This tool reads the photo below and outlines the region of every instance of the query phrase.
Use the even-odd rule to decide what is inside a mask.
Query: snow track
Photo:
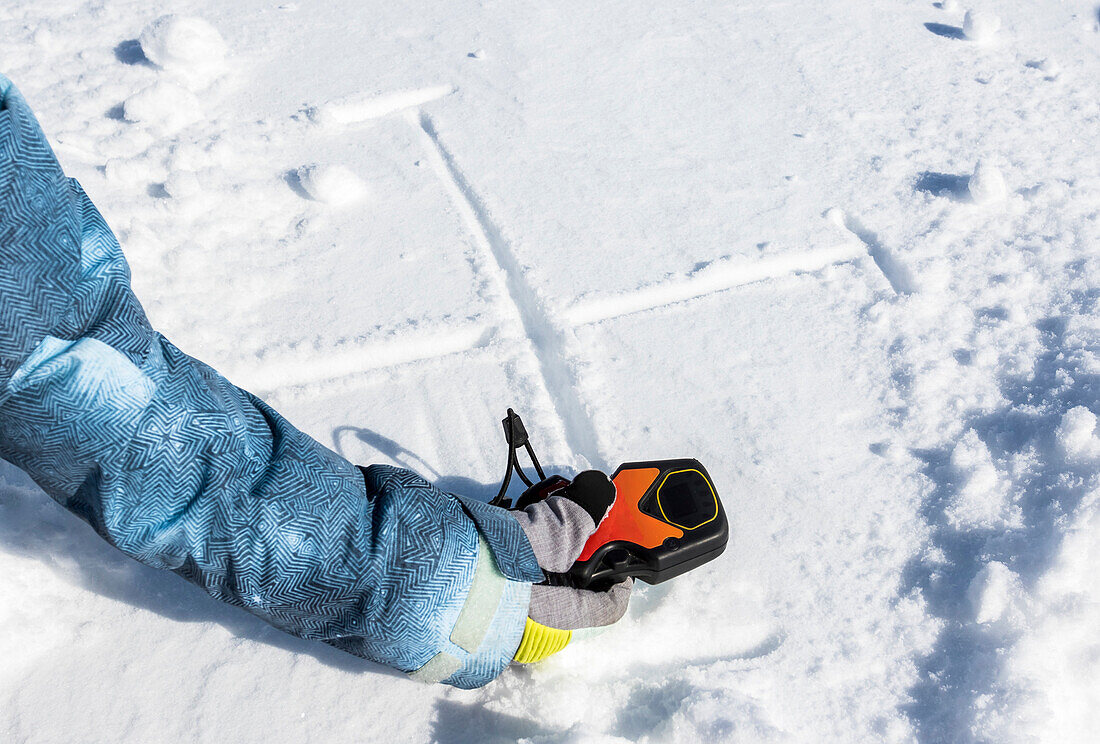
[[[395,338],[347,343],[341,348],[326,350],[320,353],[315,349],[304,349],[294,352],[280,352],[266,353],[252,366],[238,365],[226,371],[236,377],[249,380],[260,389],[269,390],[326,382],[372,370],[385,369],[405,364],[457,354],[483,347],[498,333],[496,327],[480,324],[459,325],[449,324],[444,327],[406,331]]]
[[[442,143],[431,117],[425,113],[408,116],[410,123],[421,131],[428,155],[441,179],[446,183],[457,208],[488,259],[495,264],[496,272],[506,287],[510,306],[508,314],[518,319],[537,359],[545,386],[564,429],[569,450],[587,458],[595,467],[606,470],[610,467],[601,457],[596,433],[585,405],[581,400],[574,368],[565,349],[564,330],[554,321],[526,279],[525,272],[498,227],[493,222],[486,207],[456,163],[454,157]]]
[[[441,85],[420,89],[393,92],[363,97],[355,97],[327,103],[310,111],[310,117],[322,125],[343,125],[367,122],[405,110],[414,109],[432,101],[437,100],[454,92],[454,87],[449,85]]]
[[[849,231],[865,245],[867,252],[888,282],[895,293],[901,295],[910,294],[916,290],[914,279],[908,270],[901,262],[893,251],[883,245],[875,233],[866,228],[858,218],[842,213],[838,215],[840,224]]]
[[[565,318],[574,325],[587,324],[674,304],[728,290],[745,284],[783,277],[788,275],[818,271],[834,264],[856,259],[862,252],[858,247],[843,245],[833,248],[749,261],[724,261],[706,265],[682,278],[675,278],[625,293],[579,302],[566,310]]]

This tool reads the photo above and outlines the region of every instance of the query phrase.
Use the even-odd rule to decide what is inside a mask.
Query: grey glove
[[[569,485],[550,496],[523,509],[509,512],[519,523],[527,536],[540,567],[549,572],[560,573],[567,572],[580,555],[586,543],[610,509],[615,499],[615,486],[604,473],[597,471],[586,471],[577,475]],[[627,609],[633,580],[627,579],[601,592],[561,586],[533,585],[528,616],[537,623],[562,630],[570,630],[610,625],[620,619]]]

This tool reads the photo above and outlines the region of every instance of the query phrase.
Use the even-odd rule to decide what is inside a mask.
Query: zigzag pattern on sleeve
[[[117,241],[78,183],[66,179],[21,95],[0,75],[0,445],[0,456],[23,469],[50,495],[117,548],[145,564],[175,572],[218,599],[254,613],[280,629],[406,671],[415,671],[441,650],[460,654],[448,638],[465,600],[477,563],[479,525],[502,573],[518,583],[542,579],[535,557],[515,521],[484,506],[466,506],[410,471],[376,464],[361,471],[291,425],[266,404],[183,352],[152,330],[129,284],[129,270]],[[452,682],[470,687],[488,682],[505,666],[515,648],[497,648],[485,640],[499,661],[479,657]],[[525,593],[509,592],[517,607],[498,607],[498,615],[517,627],[526,613]]]

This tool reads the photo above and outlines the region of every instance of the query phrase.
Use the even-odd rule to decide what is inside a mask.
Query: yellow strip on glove
[[[515,661],[522,663],[533,663],[541,661],[566,647],[572,638],[573,632],[569,630],[562,630],[546,626],[527,618],[524,631],[520,645],[514,657]]]

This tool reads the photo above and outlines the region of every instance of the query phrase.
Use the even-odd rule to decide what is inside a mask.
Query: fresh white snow
[[[425,686],[332,649],[287,637],[176,578],[125,559],[5,463],[0,473],[0,741],[465,742],[1090,742],[1100,728],[1100,199],[1100,14],[1094,2],[909,2],[428,4],[366,2],[11,0],[0,5],[0,67],[26,94],[67,172],[79,179],[124,243],[136,290],[157,329],[353,461],[408,465],[448,489],[490,497],[501,474],[500,416],[509,404],[522,413],[545,465],[563,472],[645,458],[697,456],[713,475],[731,518],[731,544],[721,559],[662,586],[639,585],[623,622],[533,668],[514,668],[478,692]]]

